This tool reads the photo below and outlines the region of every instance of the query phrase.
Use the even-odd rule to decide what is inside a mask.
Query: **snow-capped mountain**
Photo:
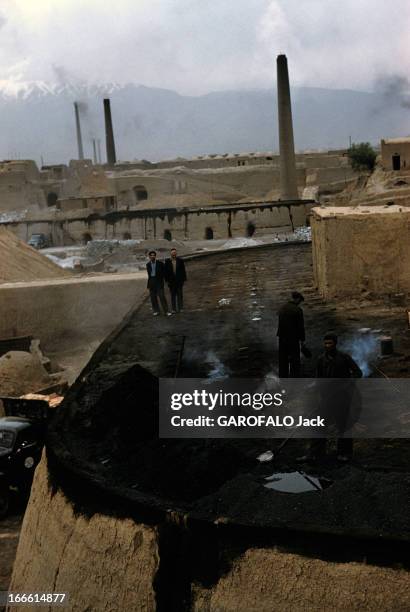
[[[154,160],[217,153],[277,150],[276,93],[272,90],[238,91],[215,92],[196,97],[184,96],[172,91],[132,84],[74,82],[67,79],[60,84],[41,81],[0,81],[0,158],[31,158],[40,163],[41,156],[45,163],[64,163],[77,155],[74,119],[73,101],[79,101],[85,154],[92,157],[92,138],[99,138],[104,149],[103,98],[109,96],[111,100],[117,155],[119,160],[146,159]],[[347,147],[350,137],[354,142],[369,141],[376,143],[383,137],[406,135],[410,132],[410,112],[400,100],[388,100],[382,95],[355,91],[308,88],[293,88],[292,95],[295,138],[297,148],[302,149]]]
[[[75,96],[73,97],[83,96],[90,97],[98,95],[109,95],[122,87],[117,83],[95,84],[78,82],[59,84],[42,81],[6,80],[0,80],[0,98],[7,99],[24,99],[43,97],[48,95],[52,95]]]

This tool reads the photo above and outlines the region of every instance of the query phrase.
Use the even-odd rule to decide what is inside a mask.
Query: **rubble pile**
[[[46,387],[50,384],[52,380],[49,374],[44,367],[37,356],[27,352],[21,351],[10,351],[0,358],[0,392],[2,396],[13,397],[18,397],[26,393]]]
[[[65,268],[71,268],[79,272],[129,272],[141,270],[145,270],[148,252],[152,249],[156,250],[159,260],[168,257],[170,249],[174,247],[178,249],[178,253],[182,255],[192,252],[192,247],[180,241],[169,241],[164,239],[148,240],[137,239],[123,240],[91,240],[79,251],[68,257],[62,250],[46,254],[50,259],[58,265]]]
[[[42,393],[55,402],[55,391],[59,394],[67,387],[67,380],[61,366],[51,360],[42,353],[39,339],[32,339],[29,348],[25,349],[12,348],[0,356],[0,397],[19,397],[34,393]],[[28,397],[25,399],[37,399]]]
[[[0,283],[11,282],[28,281],[57,278],[66,276],[70,276],[70,272],[62,269],[43,255],[20,240],[11,232],[3,227],[0,227]]]

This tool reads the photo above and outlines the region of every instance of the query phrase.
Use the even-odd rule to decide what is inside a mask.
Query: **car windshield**
[[[14,433],[12,431],[6,430],[0,430],[0,447],[8,449],[11,449],[13,446],[14,437]]]
[[[31,240],[40,240],[44,237],[40,234],[34,234],[36,235],[32,235]]]

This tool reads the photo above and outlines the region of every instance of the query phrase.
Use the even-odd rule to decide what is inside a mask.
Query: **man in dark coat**
[[[172,305],[172,313],[183,311],[183,286],[187,279],[184,261],[182,258],[177,256],[177,252],[174,247],[170,252],[171,257],[165,260],[165,277],[169,287]]]
[[[154,316],[158,316],[160,313],[158,297],[160,301],[164,312],[169,317],[171,314],[168,309],[167,301],[165,297],[164,290],[165,268],[164,263],[156,259],[156,252],[152,250],[149,253],[149,262],[147,262],[146,266],[148,278],[147,287],[149,289],[152,307]]]
[[[353,407],[353,398],[355,391],[355,384],[353,379],[362,377],[362,371],[350,355],[337,349],[337,334],[329,333],[324,336],[324,353],[318,358],[316,374],[319,379],[318,384],[320,399],[320,415],[325,417],[327,421],[335,426],[338,435],[342,436],[351,426]],[[338,437],[337,442],[337,460],[344,462],[349,460],[353,454],[353,442],[352,438]],[[312,440],[308,458],[317,459],[323,458],[326,452],[327,441],[325,437]],[[331,379],[327,383],[324,379]]]
[[[277,335],[279,339],[279,377],[291,377],[295,378],[300,377],[301,364],[300,355],[301,345],[304,345],[305,339],[305,332],[303,311],[300,305],[304,300],[303,295],[295,290],[291,295],[291,300],[281,307],[278,312],[278,318],[279,316]]]

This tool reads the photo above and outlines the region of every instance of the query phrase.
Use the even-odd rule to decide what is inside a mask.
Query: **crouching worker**
[[[337,349],[338,336],[333,333],[329,333],[324,336],[324,352],[318,359],[316,373],[318,380],[318,384],[320,400],[320,414],[326,418],[326,422],[334,426],[337,433],[337,460],[345,462],[353,457],[353,439],[344,437],[345,432],[351,427],[355,419],[354,414],[354,398],[356,387],[353,379],[362,377],[362,371],[350,355]],[[309,454],[299,458],[300,461],[319,460],[326,456],[327,441],[325,437],[311,440]],[[326,382],[321,379],[331,379]]]

